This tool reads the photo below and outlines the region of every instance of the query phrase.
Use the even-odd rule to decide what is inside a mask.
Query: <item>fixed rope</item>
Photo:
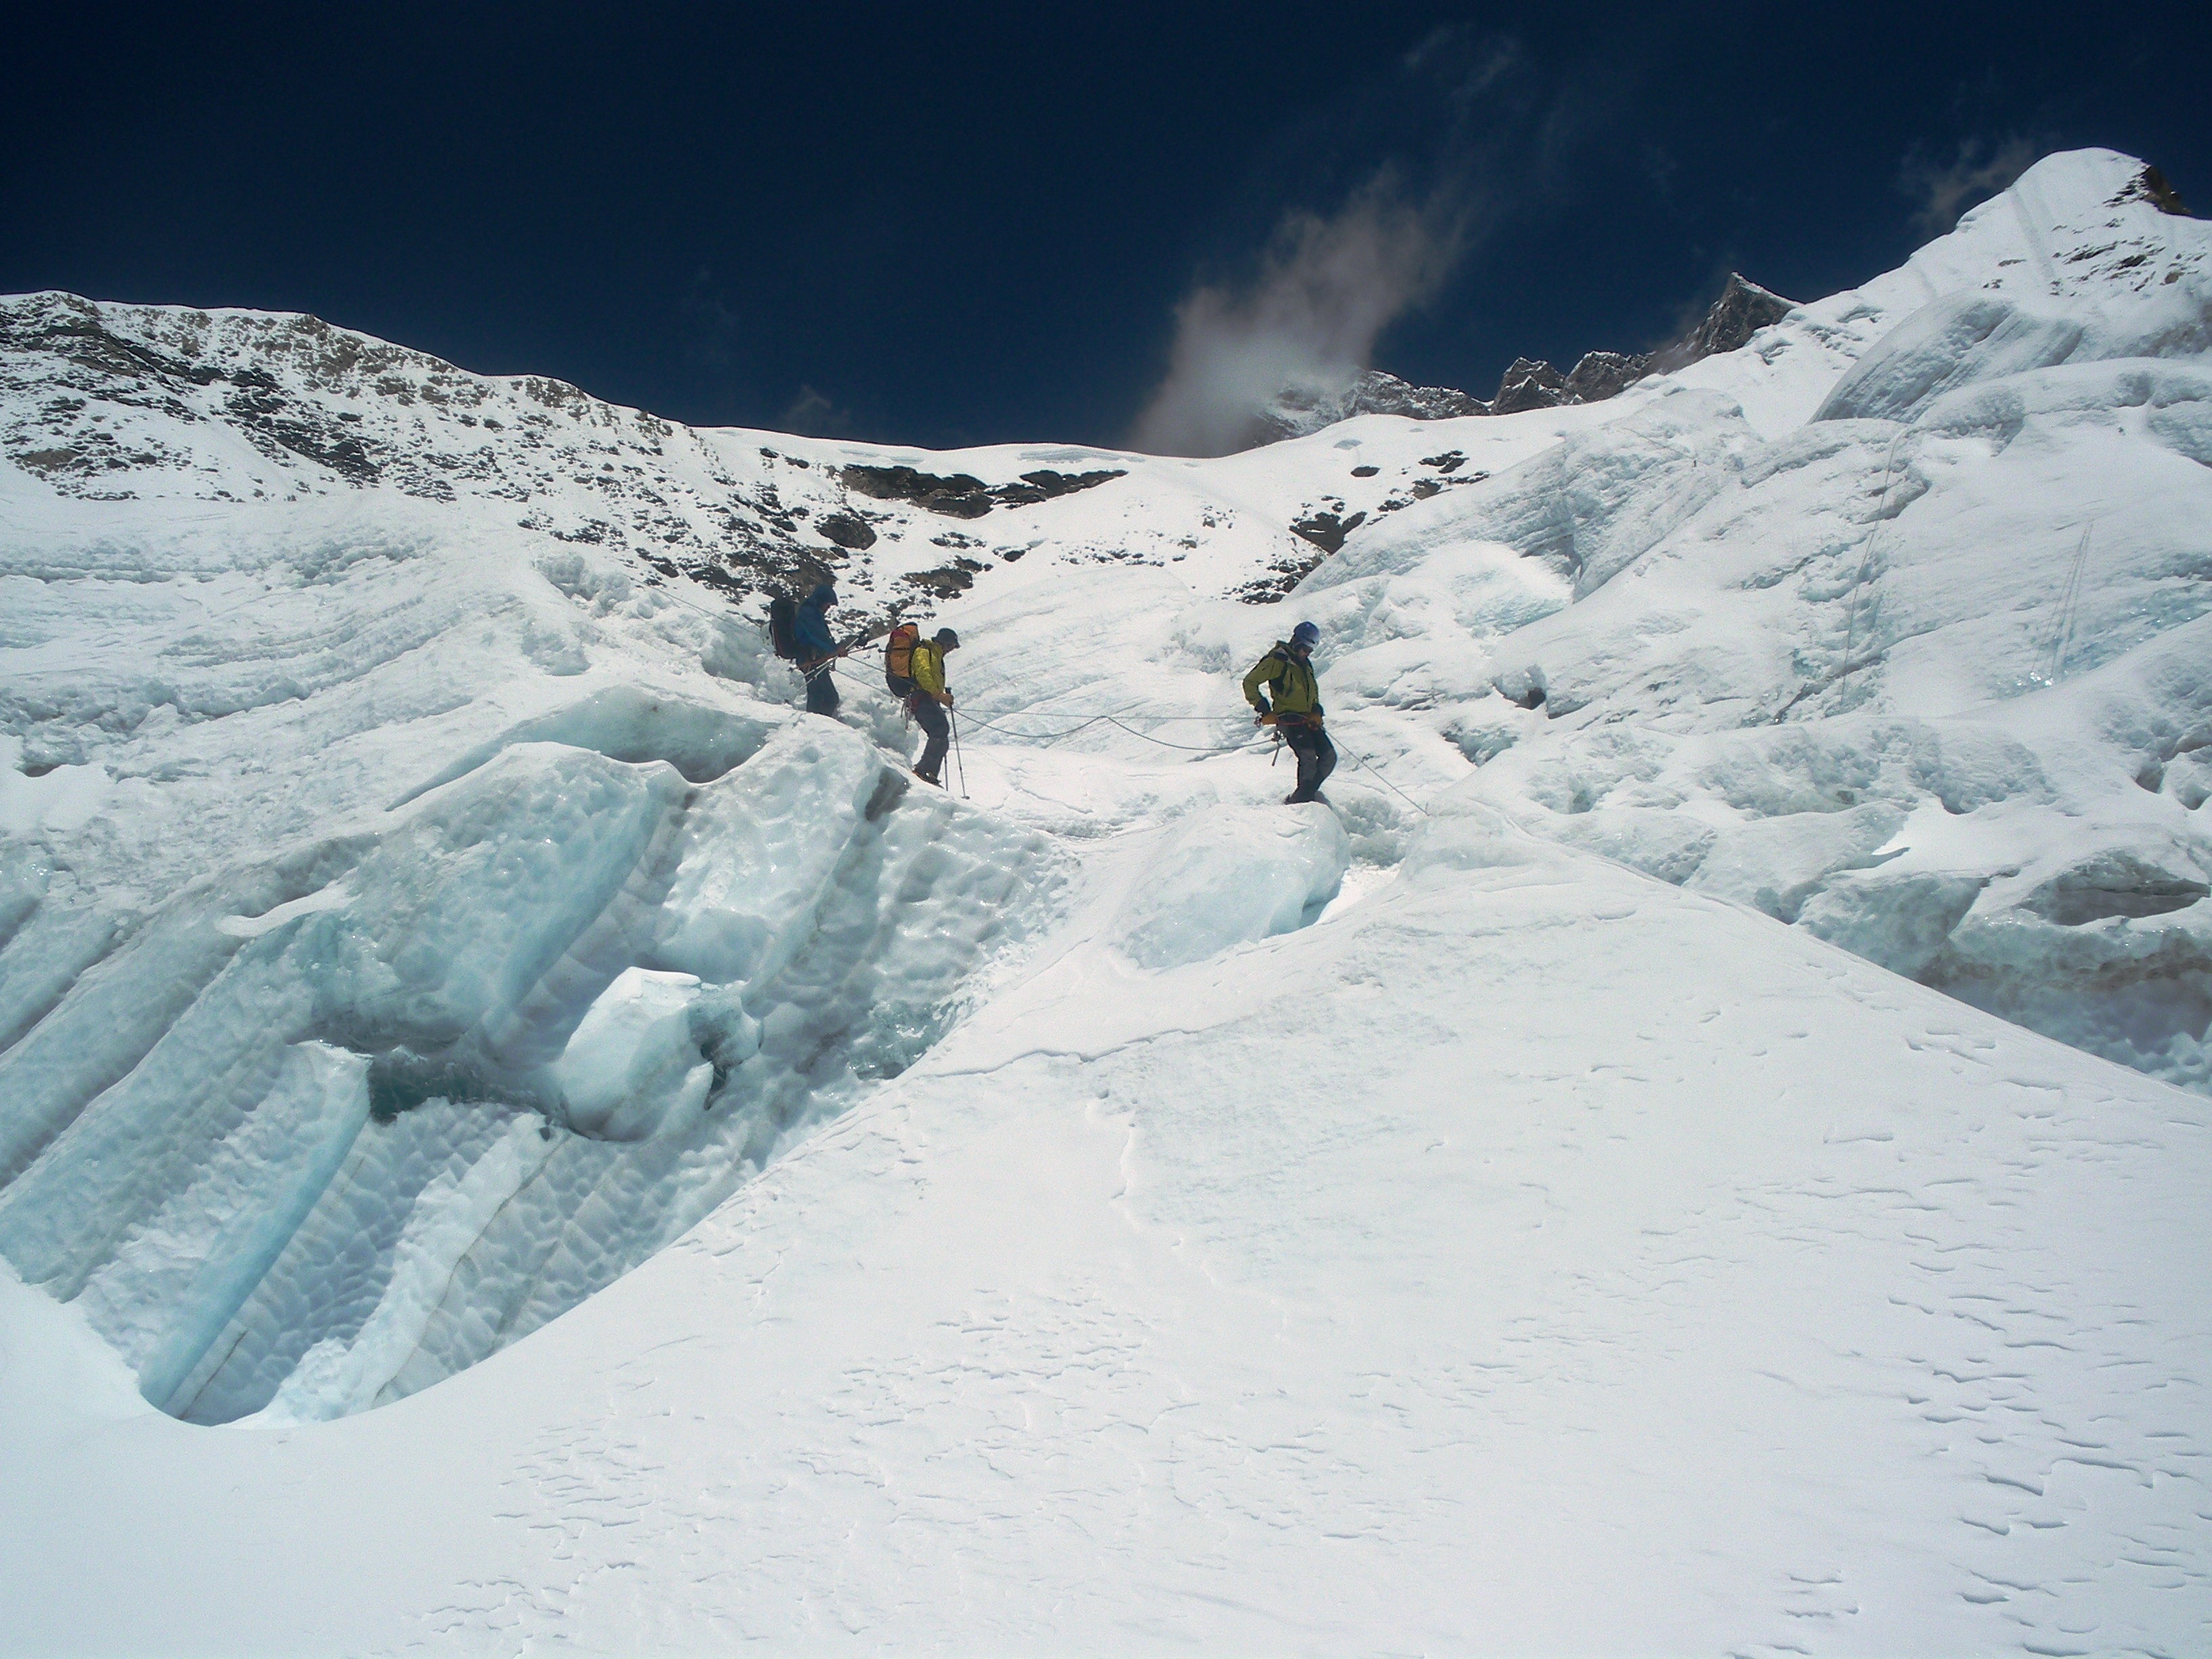
[[[1056,717],[1073,720],[1076,723],[1058,732],[1044,733],[1018,731],[971,714],[951,713],[954,757],[963,798],[967,798],[963,757],[960,752],[958,723],[963,717],[970,724],[1024,743],[1047,746],[1097,726],[1106,725],[1146,743],[1180,752],[1208,755],[1248,752],[1255,746],[1252,739],[1225,744],[1195,745],[1172,742],[1130,725],[1121,716],[1168,722],[1202,722],[1218,725],[1240,717],[1232,714],[1208,715],[1158,714],[1127,708],[1112,713],[1068,714]],[[1427,809],[1404,792],[1364,756],[1332,738],[1338,750],[1418,813],[1430,817]],[[872,678],[843,666],[842,654],[823,665],[860,685],[873,685]],[[715,615],[664,589],[663,595],[708,616]],[[1010,716],[1023,719],[1054,719],[1047,714],[1035,716]]]
[[[2046,684],[2056,686],[2062,676],[2066,658],[2070,651],[2080,600],[2081,580],[2088,556],[2094,525],[2084,527],[2054,621]]]
[[[1340,750],[1370,773],[1389,789],[1424,817],[1431,816],[1426,808],[1407,794],[1388,779],[1380,769],[1355,751],[1340,744],[1334,744]]]
[[[1887,450],[1881,488],[1858,573],[1852,584],[1843,660],[1845,670],[1849,672],[1855,646],[1857,619],[1881,532],[1889,524],[1888,506],[1891,496],[1895,459],[1899,445],[1911,428],[1901,424],[1892,438]]]

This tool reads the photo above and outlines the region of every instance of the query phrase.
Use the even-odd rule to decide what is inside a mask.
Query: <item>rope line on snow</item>
[[[961,716],[969,725],[988,730],[1018,741],[1048,746],[1095,726],[1108,725],[1157,745],[1192,753],[1206,754],[1234,752],[1248,747],[1249,744],[1195,745],[1174,743],[1131,726],[1120,716],[1126,714],[1138,719],[1202,722],[1218,725],[1237,719],[1236,714],[1205,715],[1151,714],[1140,709],[1127,709],[1111,714],[1069,714],[1057,717],[1048,713],[1037,715],[1013,714],[1000,718],[1023,720],[1066,718],[1076,722],[1061,731],[1048,732],[1020,731],[974,714],[971,710],[961,710]],[[873,678],[849,669],[836,671],[859,684],[873,686]]]
[[[1139,708],[1124,708],[1109,711],[1048,711],[1035,716],[1019,715],[1006,718],[1077,719],[1082,724],[1059,736],[1072,735],[1074,731],[1100,720],[1112,720],[1122,714],[1160,721],[1212,723],[1238,718],[1235,711],[1215,715],[1154,713]],[[656,589],[662,596],[715,621],[745,620],[726,611],[720,612],[707,609],[665,587]],[[860,684],[872,685],[872,677],[837,668],[837,664],[848,659],[842,654],[830,659],[830,665],[834,671],[843,672]],[[968,716],[974,724],[983,725],[988,723],[970,713]],[[1007,734],[1033,738],[1035,734],[1011,733]]]
[[[1249,752],[1254,748],[1253,739],[1227,744],[1193,745],[1171,742],[1128,724],[1121,715],[1161,721],[1222,723],[1241,718],[1237,713],[1212,715],[1150,714],[1144,710],[1127,708],[1112,713],[1014,715],[1006,718],[1073,719],[1077,723],[1059,732],[1040,733],[1017,731],[965,711],[955,711],[950,717],[1024,743],[1047,746],[1097,725],[1107,725],[1147,743],[1181,752],[1207,755]],[[1429,817],[1428,809],[1390,781],[1377,766],[1357,751],[1332,738],[1334,745],[1415,811]],[[871,678],[842,665],[842,657],[830,659],[829,668],[860,685],[872,685]],[[664,595],[717,620],[727,620],[663,588]],[[954,726],[954,743],[957,744],[957,726]],[[963,766],[962,771],[963,796],[965,793]]]
[[[1091,714],[1066,731],[1048,735],[1015,731],[969,714],[961,716],[969,724],[1027,743],[1045,746],[1097,725],[1108,725],[1155,745],[1188,753],[1212,755],[1250,752],[1255,745],[1253,739],[1224,745],[1193,745],[1170,742],[1133,726],[1115,714]],[[1393,782],[1368,758],[1332,737],[1332,744],[1423,817],[1432,816],[1428,809]],[[1235,719],[1234,715],[1214,716],[1167,716],[1163,718],[1218,721]],[[1145,718],[1141,711],[1124,711]]]
[[[1911,428],[1901,424],[1887,447],[1881,489],[1859,570],[1852,584],[1850,608],[1847,613],[1847,631],[1843,661],[1848,672],[1855,643],[1856,622],[1881,531],[1891,522],[1887,513],[1897,447]]]
[[[2081,580],[2089,550],[2094,524],[2084,527],[2067,583],[2062,592],[2057,617],[2054,622],[2047,684],[2057,685],[2071,645],[2079,605]]]
[[[1113,713],[1048,712],[1035,715],[1009,715],[1015,719],[1072,719],[1077,722],[1064,731],[1052,733],[1021,732],[963,710],[950,716],[1017,740],[1045,747],[1103,723],[1152,744],[1182,752],[1206,755],[1250,752],[1255,744],[1251,739],[1224,745],[1194,745],[1170,742],[1127,724],[1121,715],[1161,722],[1219,724],[1240,719],[1237,713],[1208,715],[1152,713],[1139,708],[1126,708]],[[1338,749],[1422,816],[1431,816],[1427,809],[1401,789],[1364,757],[1332,738]],[[709,610],[664,586],[655,589],[661,596],[715,622],[731,621],[731,613]],[[281,590],[271,588],[221,611],[202,614],[200,626],[265,601]],[[865,686],[873,684],[870,677],[838,666],[844,659],[833,657],[826,666]],[[2069,599],[2077,588],[2088,539],[2086,531],[2069,586]],[[951,732],[963,798],[967,797],[963,762],[957,758],[957,724]],[[2062,606],[2062,626],[2068,620]]]
[[[1373,774],[1376,779],[1425,817],[1431,816],[1427,808],[1413,799],[1389,781],[1382,771],[1357,752],[1340,744],[1335,744],[1340,751],[1349,757],[1358,764]]]
[[[1109,711],[1050,710],[1005,715],[1001,719],[1047,720],[1072,720],[1078,722],[1063,732],[1054,733],[1024,732],[998,726],[967,709],[962,714],[971,724],[1025,741],[1048,744],[1077,733],[1092,725],[1104,723],[1116,726],[1133,735],[1170,747],[1203,753],[1224,752],[1216,748],[1169,744],[1123,724],[1122,715],[1157,722],[1219,724],[1242,719],[1243,709],[1212,714],[1188,714],[1126,708]],[[873,687],[873,677],[839,665],[848,659],[842,655],[830,659],[828,666],[859,685]],[[716,621],[730,620],[728,614],[712,611],[664,588],[662,595]]]

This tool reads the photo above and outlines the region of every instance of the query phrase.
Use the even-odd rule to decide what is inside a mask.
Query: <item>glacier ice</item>
[[[1263,808],[1218,809],[1172,829],[1148,862],[1142,884],[1123,899],[1109,930],[1123,951],[1141,968],[1158,970],[1197,962],[1241,944],[1296,929],[1314,921],[1338,892],[1351,858],[1351,840],[1337,815],[1324,804],[1309,804],[1285,811]]]
[[[797,1132],[920,1055],[943,1030],[968,975],[1024,927],[1024,897],[1046,887],[1053,860],[1039,838],[908,791],[857,736],[807,721],[709,781],[528,733],[407,805],[385,826],[187,894],[89,973],[1,1061],[14,1178],[0,1194],[0,1246],[29,1280],[70,1298],[135,1367],[149,1398],[194,1421],[224,1421],[270,1407],[291,1419],[332,1414],[408,1394],[534,1329],[681,1233]]]
[[[1667,386],[1632,388],[1608,422],[1359,533],[1295,596],[1338,623],[1324,677],[1382,702],[1431,709],[1434,729],[1479,768],[1477,790],[1534,831],[1755,908],[2037,1030],[2191,1086],[2203,1086],[2212,915],[2191,895],[2212,870],[2200,757],[2212,739],[2204,635],[2212,573],[2199,527],[2212,513],[2205,354],[2212,337],[2212,252],[2202,228],[2129,198],[2124,157],[2057,157],[1891,276],[1794,312],[1749,351],[1696,365]],[[1573,604],[1500,628],[1431,608],[1412,652],[1403,619],[1368,598],[1376,582],[1419,583],[1477,549],[1502,546],[1573,581]],[[1444,661],[1495,696],[1442,691],[1430,668]],[[2053,903],[2069,881],[2102,905]]]
[[[689,1127],[704,1110],[717,1068],[703,1052],[691,1018],[701,982],[690,974],[659,973],[633,967],[621,972],[591,1004],[547,1073],[566,1127],[603,1140],[635,1140]],[[737,1010],[752,1052],[758,1050],[757,1023],[743,1015]]]

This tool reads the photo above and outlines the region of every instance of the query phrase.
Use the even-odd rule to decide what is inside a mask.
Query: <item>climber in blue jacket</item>
[[[817,586],[798,608],[793,623],[792,636],[799,666],[806,678],[806,707],[809,713],[835,717],[841,701],[833,671],[839,651],[827,620],[826,612],[836,605],[836,597],[833,586],[826,581]]]

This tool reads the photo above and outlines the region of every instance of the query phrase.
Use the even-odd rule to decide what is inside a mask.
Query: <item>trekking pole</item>
[[[963,799],[969,799],[965,781],[964,758],[960,747],[957,710],[947,706],[953,742],[954,757]]]

